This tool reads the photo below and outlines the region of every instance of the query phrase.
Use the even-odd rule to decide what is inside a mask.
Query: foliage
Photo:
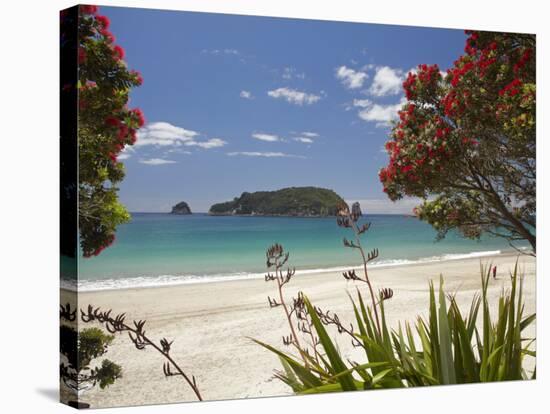
[[[530,375],[522,368],[525,355],[535,357],[535,352],[529,349],[534,340],[523,338],[522,333],[536,318],[535,314],[525,316],[522,289],[523,279],[518,274],[517,264],[511,276],[511,292],[501,292],[496,319],[492,318],[488,296],[488,287],[491,266],[481,269],[481,294],[474,297],[468,312],[464,317],[455,298],[446,294],[441,276],[437,300],[434,286],[430,284],[428,319],[418,317],[414,327],[407,323],[391,331],[386,320],[385,303],[393,297],[392,289],[381,289],[375,296],[368,274],[367,263],[379,253],[375,250],[366,256],[360,243],[360,235],[368,231],[369,225],[358,225],[358,217],[344,207],[338,219],[338,225],[352,229],[356,237],[353,241],[344,239],[344,246],[359,250],[364,264],[362,277],[354,269],[343,273],[344,278],[367,286],[372,304],[367,305],[358,287],[356,300],[351,299],[357,330],[341,321],[337,315],[314,306],[301,292],[288,312],[281,289],[290,279],[281,272],[266,276],[267,281],[278,280],[279,301],[268,298],[271,307],[284,306],[292,334],[282,341],[299,351],[297,355],[283,351],[257,340],[254,341],[279,356],[284,370],[274,375],[299,394],[449,384],[527,379]],[[360,362],[350,361],[346,362],[339,352],[337,343],[331,338],[325,326],[334,325],[340,333],[350,338],[354,346],[363,348],[365,360]],[[268,264],[286,262],[289,256],[279,244],[268,250]],[[312,338],[308,345],[300,345],[296,331],[302,332],[305,338]],[[480,308],[482,321],[480,330],[476,324]],[[270,261],[275,250],[277,260]],[[535,369],[530,378],[535,377]]]
[[[328,189],[312,187],[292,187],[282,189],[275,191],[262,191],[251,193],[245,192],[240,196],[231,201],[212,205],[210,209],[210,214],[263,215],[286,216],[332,216],[336,215],[337,208],[344,200],[333,191]]]
[[[388,165],[380,170],[379,177],[389,198],[395,200],[408,196],[416,196],[425,200],[415,211],[419,218],[430,223],[442,238],[450,229],[458,229],[469,238],[478,238],[485,232],[506,238],[512,244],[520,239],[529,242],[534,252],[536,248],[535,226],[536,200],[536,118],[535,35],[467,31],[465,54],[456,60],[444,76],[437,65],[419,65],[417,72],[409,74],[403,85],[408,100],[399,112],[399,120],[393,127],[386,149],[390,157]]]
[[[102,330],[96,327],[85,329],[79,332],[67,325],[62,325],[60,329],[60,350],[65,359],[60,365],[60,374],[63,381],[68,387],[76,391],[89,390],[98,383],[101,389],[113,384],[116,380],[122,377],[122,368],[117,364],[105,358],[99,366],[92,366],[92,361],[103,356],[107,351],[114,338],[112,335],[105,334]],[[61,316],[66,315],[66,310],[70,315],[70,305],[66,307],[62,307]]]
[[[500,294],[496,319],[493,324],[487,294],[491,265],[481,270],[482,294],[473,298],[469,312],[463,317],[454,296],[450,296],[448,307],[441,277],[437,305],[433,284],[430,284],[430,311],[428,320],[419,318],[415,326],[421,342],[422,356],[416,350],[415,340],[410,325],[405,324],[405,335],[400,327],[398,332],[393,334],[393,341],[401,363],[407,373],[406,380],[414,385],[453,384],[528,379],[528,374],[524,371],[522,363],[525,355],[535,356],[535,352],[528,349],[534,339],[523,345],[528,340],[522,337],[522,331],[535,320],[535,314],[525,316],[522,295],[523,280],[516,263],[511,279],[511,292]],[[481,304],[482,312],[482,331],[477,330],[476,321]]]
[[[127,107],[131,88],[141,85],[142,79],[138,72],[128,70],[124,58],[124,49],[115,44],[115,38],[109,30],[110,21],[106,16],[99,15],[97,6],[79,6],[78,31],[78,91],[79,189],[79,223],[81,248],[85,257],[100,254],[104,248],[113,243],[117,226],[129,220],[129,214],[124,206],[118,200],[117,185],[124,177],[124,165],[117,160],[118,155],[125,147],[133,145],[136,141],[136,132],[145,122],[141,109],[131,109]]]

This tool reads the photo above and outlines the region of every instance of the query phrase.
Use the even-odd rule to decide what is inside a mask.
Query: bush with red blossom
[[[117,226],[130,218],[129,214],[124,206],[119,202],[117,185],[124,177],[124,165],[118,161],[118,155],[127,147],[136,143],[136,131],[145,124],[145,117],[139,108],[128,108],[129,94],[131,89],[142,84],[143,80],[139,73],[128,69],[124,59],[125,53],[123,48],[115,43],[115,38],[109,30],[111,24],[107,16],[100,15],[98,6],[79,5],[78,31],[79,35],[78,58],[78,82],[79,98],[78,109],[79,171],[79,223],[81,248],[84,257],[96,256],[113,243]]]
[[[534,36],[521,34],[468,31],[465,52],[443,76],[437,65],[419,65],[417,71],[409,73],[402,85],[407,99],[399,113],[399,120],[394,124],[386,148],[389,158],[388,164],[380,170],[379,177],[389,198],[395,201],[405,196],[415,196],[425,200],[423,204],[415,209],[416,215],[432,224],[442,238],[451,229],[457,229],[467,236],[477,238],[485,232],[507,238],[510,242],[527,241],[535,252],[536,174],[535,106],[536,102],[535,54],[536,43]]]

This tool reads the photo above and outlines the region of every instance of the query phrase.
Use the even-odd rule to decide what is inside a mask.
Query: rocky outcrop
[[[191,210],[188,204],[187,203],[182,201],[174,206],[173,207],[171,213],[171,214],[186,215],[192,214]]]

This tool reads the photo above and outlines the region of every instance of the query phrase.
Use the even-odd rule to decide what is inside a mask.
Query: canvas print
[[[528,34],[252,16],[80,5],[62,11],[60,27],[61,73],[61,206],[60,401],[77,408],[94,408],[388,389],[536,379],[536,36]]]

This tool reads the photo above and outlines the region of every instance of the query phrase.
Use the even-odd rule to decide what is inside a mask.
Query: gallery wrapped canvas
[[[81,5],[64,10],[60,14],[61,192],[60,401],[78,409],[309,394],[536,379],[535,259],[536,255],[536,38],[531,34],[463,30]]]

